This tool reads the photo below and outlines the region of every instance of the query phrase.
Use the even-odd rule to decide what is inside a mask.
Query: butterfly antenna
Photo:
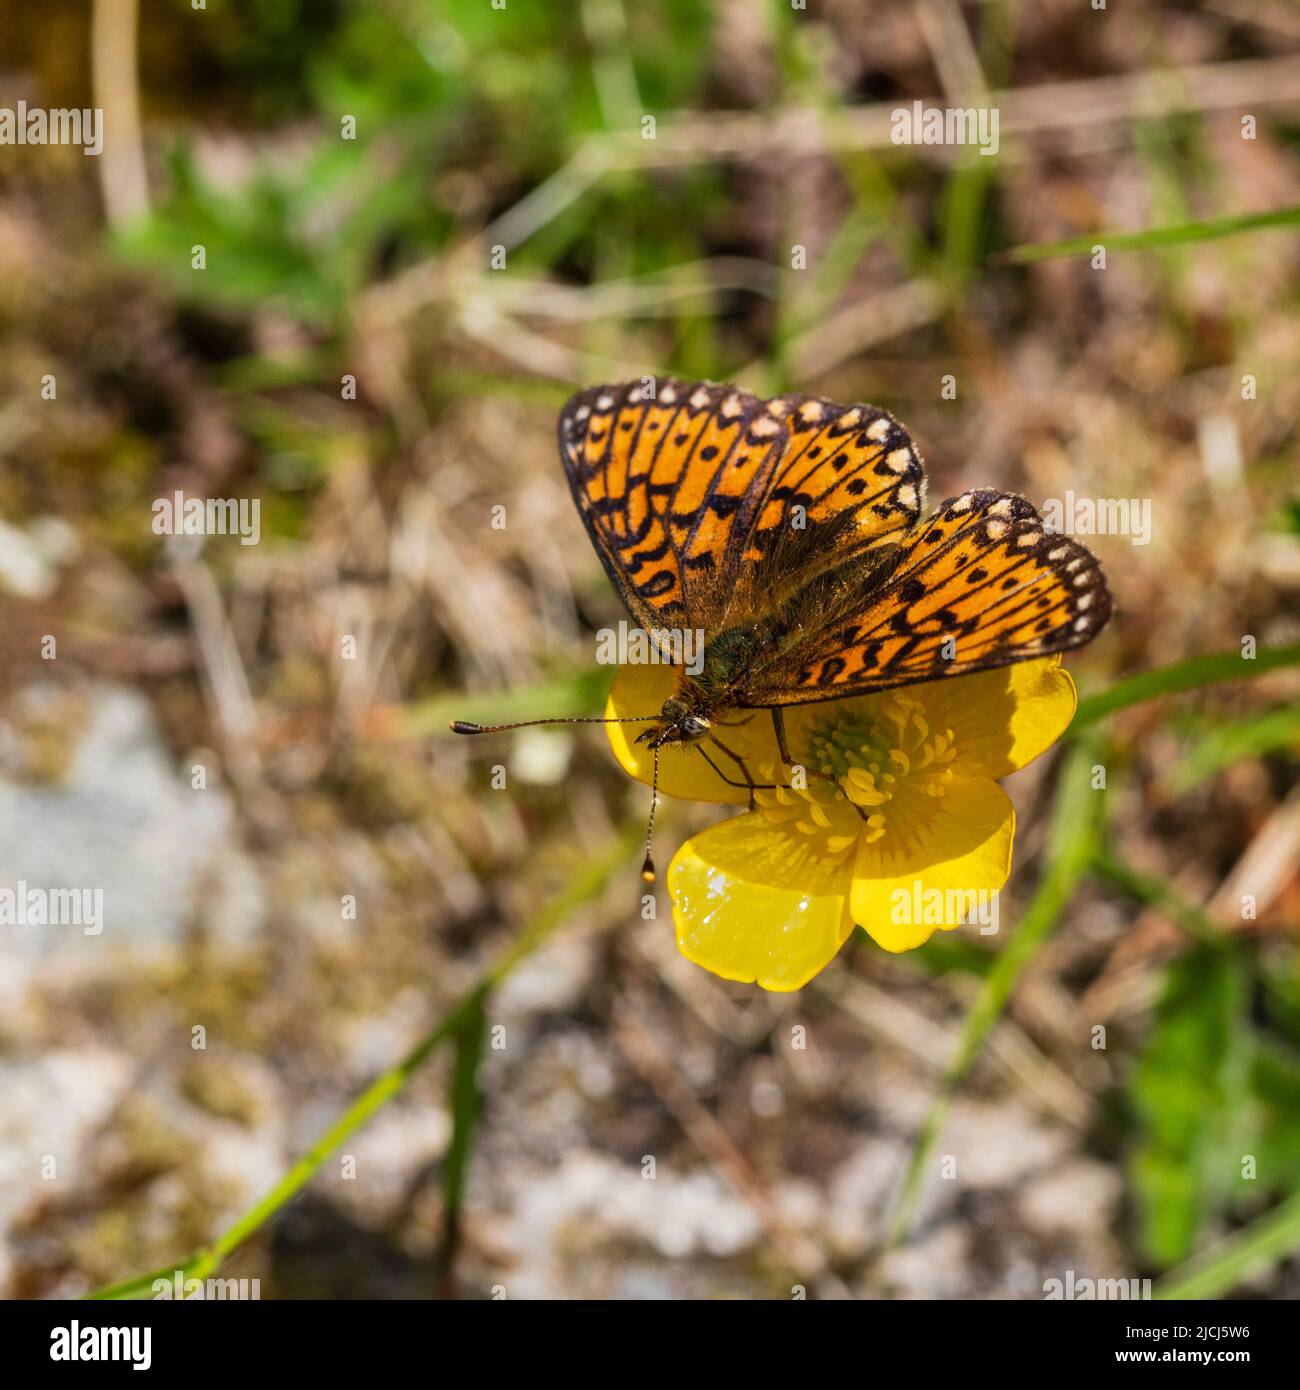
[[[646,853],[642,868],[642,879],[648,884],[655,883],[656,873],[651,851],[653,832],[658,799],[659,765],[660,750],[657,744],[653,748],[654,758],[652,789],[652,798],[646,834]]]
[[[543,725],[568,724],[600,724],[634,722],[655,722],[661,717],[657,714],[652,716],[607,718],[585,717],[563,718],[548,718],[493,725],[483,725],[467,721],[457,720],[451,721],[450,728],[452,732],[462,735],[492,734],[522,728]]]

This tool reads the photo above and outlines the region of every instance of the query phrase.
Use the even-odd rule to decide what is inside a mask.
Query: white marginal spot
[[[951,505],[950,511],[957,513],[965,512],[970,508],[972,499],[970,492],[960,495]]]
[[[710,399],[708,391],[704,388],[700,386],[693,394],[690,398],[689,403],[694,409],[701,409],[708,404]]]
[[[1072,573],[1081,567],[1085,562],[1084,557],[1078,557],[1072,561],[1066,566],[1066,570]]]
[[[786,403],[783,397],[777,397],[768,402],[767,407],[770,414],[779,418],[783,418],[786,412]]]
[[[1075,632],[1083,632],[1089,625],[1090,620],[1086,617],[1082,617],[1077,619],[1073,626]]]
[[[889,468],[900,474],[909,471],[912,464],[912,458],[911,451],[905,447],[893,451],[886,456],[885,462]]]
[[[608,394],[603,394],[596,400],[596,409],[600,411],[608,411],[614,402],[613,397]]]
[[[1027,547],[1036,544],[1041,538],[1040,533],[1035,531],[1027,531],[1020,535],[1016,540],[1016,544],[1021,547]]]
[[[1005,517],[1010,515],[1012,511],[1012,498],[1003,498],[988,509],[989,515],[994,516]]]
[[[987,523],[986,528],[989,539],[996,542],[1004,536],[1009,528],[1008,523],[1001,521],[992,520]]]
[[[1057,561],[1063,558],[1068,552],[1068,548],[1063,545],[1049,552],[1047,558],[1052,561]]]
[[[585,421],[589,416],[591,412],[589,406],[583,404],[576,412],[576,420],[580,422]]]
[[[913,508],[919,504],[915,487],[911,484],[904,484],[898,490],[896,494],[897,499],[904,507]]]
[[[779,432],[781,427],[775,420],[768,418],[761,418],[756,420],[751,428],[751,434],[760,438],[768,437]]]
[[[721,407],[721,412],[724,417],[733,418],[741,413],[741,404],[739,396],[734,393],[725,398]]]
[[[659,394],[659,398],[662,402],[670,404],[677,400],[677,393],[674,387],[670,385],[664,387]]]
[[[891,426],[891,421],[886,417],[882,416],[873,421],[868,427],[865,432],[868,438],[876,442],[883,440],[889,433]]]
[[[836,422],[837,427],[841,428],[846,431],[855,427],[861,416],[861,411],[858,407],[854,407],[841,416]]]
[[[808,421],[814,421],[820,419],[823,413],[823,407],[821,403],[816,401],[807,401],[800,406],[799,413],[802,418]]]
[[[1075,576],[1074,583],[1077,586],[1083,586],[1088,584],[1091,580],[1091,576],[1089,572],[1085,572]]]
[[[1079,597],[1076,602],[1076,607],[1081,611],[1089,607],[1092,601],[1093,596],[1090,594],[1086,594]]]

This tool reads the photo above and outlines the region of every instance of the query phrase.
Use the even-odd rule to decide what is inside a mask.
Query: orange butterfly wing
[[[598,554],[632,614],[647,628],[673,620],[697,625],[716,608],[715,594],[741,560],[738,540],[750,531],[786,440],[781,425],[766,411],[765,403],[734,388],[660,379],[648,398],[641,383],[590,388],[573,396],[559,416],[560,450],[572,494]]]
[[[984,489],[949,500],[857,586],[838,573],[811,595],[818,620],[796,628],[746,683],[744,705],[755,707],[813,702],[987,669],[1082,646],[1098,633],[1112,611],[1110,596],[1097,560],[1079,543],[1048,531],[1032,505],[1023,498]]]
[[[776,598],[862,550],[891,542],[916,523],[924,493],[923,464],[903,429],[885,413],[865,404],[847,408],[819,398],[792,395],[764,401],[735,388],[660,379],[648,396],[642,383],[591,388],[572,397],[559,418],[560,451],[574,497],[597,552],[631,612],[645,627],[672,621],[705,628],[710,634],[769,609]]]
[[[921,459],[906,433],[885,411],[794,394],[763,401],[733,387],[652,378],[649,392],[642,383],[591,388],[572,397],[559,418],[560,449],[575,501],[605,567],[634,617],[647,629],[672,624],[703,628],[709,640],[730,627],[749,624],[762,633],[767,649],[738,681],[735,704],[759,708],[825,700],[996,667],[1080,646],[1096,635],[1110,615],[1110,598],[1098,562],[1081,544],[1051,533],[1026,499],[985,489],[948,500],[926,523],[917,525],[926,486]]]
[[[788,440],[752,540],[751,558],[772,568],[805,573],[815,553],[821,568],[840,563],[855,553],[894,542],[915,525],[925,496],[923,461],[903,428],[885,412],[864,403],[846,407],[821,398],[793,395],[768,401],[768,411],[783,420]]]

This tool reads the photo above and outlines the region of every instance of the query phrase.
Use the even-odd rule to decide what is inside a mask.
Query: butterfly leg
[[[770,712],[779,752],[783,763],[788,767],[802,766],[792,756],[788,746],[782,710],[778,707],[772,706]],[[830,774],[805,767],[805,772],[809,777],[829,783],[840,791],[839,780]],[[850,803],[864,823],[868,818],[864,810],[850,799]]]
[[[769,707],[779,752],[783,763],[788,767],[803,766],[794,759],[789,750],[782,710],[778,707]],[[838,787],[838,780],[830,774],[804,767],[806,774],[815,779],[829,782]]]
[[[715,737],[712,738],[717,747],[736,763],[745,779],[743,783],[732,781],[721,770],[700,744],[695,744],[696,748],[709,764],[728,785],[746,788],[749,792],[749,810],[755,809],[754,791],[761,790],[768,790],[776,789],[777,784],[759,784],[754,782],[744,759]]]

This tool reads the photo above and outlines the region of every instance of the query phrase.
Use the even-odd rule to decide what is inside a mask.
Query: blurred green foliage
[[[488,4],[450,6],[415,0],[410,5],[281,0],[265,4],[231,4],[228,22],[211,26],[212,61],[226,68],[228,85],[251,94],[246,114],[258,122],[310,114],[311,126],[290,126],[285,145],[260,152],[252,178],[203,179],[187,138],[172,153],[168,188],[147,219],[118,238],[122,255],[171,275],[179,294],[244,305],[274,299],[310,323],[338,327],[353,294],[391,269],[446,250],[457,224],[458,173],[472,172],[504,207],[544,179],[583,138],[610,127],[635,128],[642,114],[696,101],[709,52],[712,12],[705,0],[629,9],[624,33],[621,7],[594,0],[579,6],[517,4],[506,14]],[[706,225],[716,174],[689,174],[671,199],[640,174],[607,178],[591,202],[562,216],[520,250],[518,264],[591,272],[617,258],[619,274],[658,269],[699,255],[693,228]],[[191,248],[200,244],[217,275],[191,271]]]
[[[1250,955],[1235,945],[1203,943],[1170,965],[1152,1031],[1134,1075],[1132,1093],[1142,1137],[1134,1158],[1134,1178],[1140,1203],[1142,1244],[1147,1258],[1162,1269],[1189,1257],[1209,1225],[1231,1212],[1244,1217],[1300,1189],[1300,1051],[1295,1047],[1297,1016],[1265,1018],[1259,1027],[1251,1021],[1251,991],[1268,987],[1252,977]],[[1294,975],[1264,964],[1264,975],[1284,999],[1295,992]]]
[[[1234,1155],[1238,1150],[1240,1107],[1244,1100],[1241,1049],[1246,1043],[1243,1016],[1246,973],[1234,952],[1200,944],[1170,966],[1152,1032],[1134,1074],[1133,1097],[1142,1138],[1134,1162],[1134,1176],[1142,1211],[1142,1241],[1147,1258],[1164,1269],[1189,1255],[1207,1213],[1222,1204]]]

